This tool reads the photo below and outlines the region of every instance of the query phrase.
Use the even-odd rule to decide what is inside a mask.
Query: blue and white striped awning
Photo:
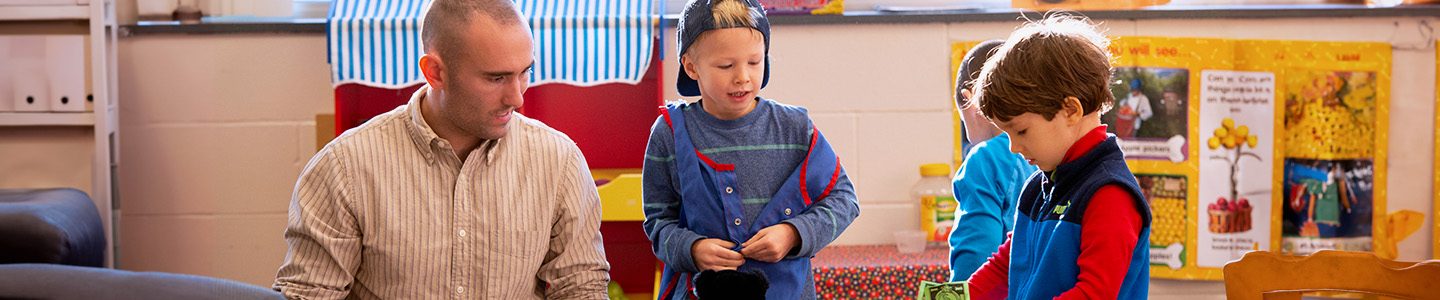
[[[527,18],[536,42],[536,63],[531,85],[558,83],[586,86],[610,83],[639,83],[651,61],[658,22],[653,0],[515,0]],[[422,15],[430,0],[337,0],[332,2],[328,22],[328,52],[334,86],[352,83],[384,88],[400,88],[424,82],[418,66],[419,57],[424,55],[419,32]]]

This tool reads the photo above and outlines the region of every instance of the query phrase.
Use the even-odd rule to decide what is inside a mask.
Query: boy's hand
[[[734,270],[744,263],[744,257],[738,252],[728,249],[734,246],[734,243],[720,239],[708,238],[699,240],[692,244],[691,251],[692,257],[697,268],[701,270]]]
[[[762,229],[749,240],[743,243],[741,252],[745,257],[761,261],[774,263],[780,260],[789,253],[791,249],[800,243],[800,239],[798,231],[794,226],[788,223],[782,223]]]

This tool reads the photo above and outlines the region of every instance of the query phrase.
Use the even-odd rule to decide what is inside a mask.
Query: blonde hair
[[[1037,113],[1049,121],[1064,107],[1065,99],[1072,96],[1078,99],[1085,115],[1096,112],[1105,113],[1113,106],[1114,98],[1109,89],[1109,82],[1112,74],[1111,57],[1107,49],[1109,42],[1085,17],[1061,13],[1047,15],[1043,20],[1029,22],[1013,33],[985,64],[978,79],[972,83],[980,110],[987,118],[1004,122],[1024,113]]]
[[[757,28],[759,20],[764,17],[763,13],[756,8],[750,7],[741,2],[746,0],[717,0],[711,4],[711,12],[713,17],[714,29],[741,28],[752,28],[751,32],[758,38],[763,40],[764,36]],[[687,51],[691,49],[687,49],[681,56],[690,57],[693,59],[693,54],[697,51]],[[700,34],[696,39],[697,42],[706,38],[709,32]],[[699,48],[692,45],[690,48]]]
[[[757,19],[761,17],[761,12],[740,2],[741,0],[722,0],[713,3],[711,8],[716,28],[717,29],[740,27],[756,27]]]

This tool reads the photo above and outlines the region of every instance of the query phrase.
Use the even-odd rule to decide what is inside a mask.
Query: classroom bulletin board
[[[1385,227],[1385,165],[1386,157],[1391,60],[1390,44],[1368,43],[1156,37],[1115,37],[1109,49],[1115,61],[1111,89],[1117,104],[1101,118],[1116,137],[1151,207],[1151,277],[1221,280],[1223,265],[1252,249],[1302,255],[1325,249],[1375,251],[1383,245],[1371,236]],[[952,77],[966,51],[979,41],[952,43]],[[956,166],[961,164],[963,124],[955,116]]]

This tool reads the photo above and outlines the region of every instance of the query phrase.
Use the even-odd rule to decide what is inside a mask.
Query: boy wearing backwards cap
[[[853,187],[832,149],[814,126],[805,109],[760,98],[755,94],[768,83],[769,23],[757,0],[690,0],[678,26],[680,70],[676,88],[682,96],[701,96],[695,103],[672,103],[664,107],[652,128],[643,169],[644,226],[655,254],[665,265],[658,299],[693,299],[693,276],[703,270],[761,270],[769,280],[766,299],[816,299],[815,286],[809,258],[836,238],[860,212]]]

